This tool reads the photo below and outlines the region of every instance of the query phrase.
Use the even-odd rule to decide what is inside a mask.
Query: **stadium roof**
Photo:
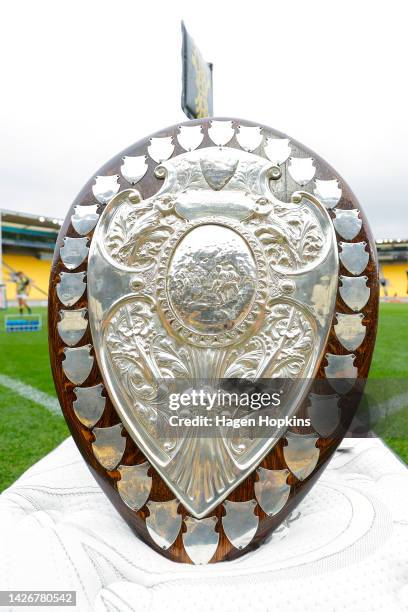
[[[388,239],[376,240],[378,256],[380,262],[408,262],[408,240],[396,239],[398,240]]]
[[[21,213],[4,209],[0,209],[1,219],[2,223],[9,223],[26,228],[40,228],[46,231],[49,230],[58,231],[62,223],[62,219],[55,217],[53,218],[40,215],[36,215],[29,213]]]

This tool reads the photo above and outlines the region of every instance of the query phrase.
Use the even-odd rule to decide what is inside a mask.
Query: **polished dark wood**
[[[60,308],[65,308],[59,301],[55,290],[61,271],[67,271],[58,255],[65,236],[78,237],[70,221],[74,206],[96,204],[91,188],[95,181],[93,176],[78,195],[68,213],[58,237],[51,272],[49,292],[49,340],[51,364],[57,393],[64,415],[74,439],[90,470],[110,500],[137,535],[158,552],[175,561],[191,563],[183,547],[181,532],[173,545],[165,552],[151,540],[144,521],[149,512],[145,505],[139,512],[131,511],[122,501],[115,486],[120,474],[117,470],[107,471],[98,462],[93,454],[91,445],[94,437],[91,431],[83,426],[75,416],[72,406],[75,396],[73,392],[74,385],[65,377],[61,366],[64,345],[57,332]],[[319,439],[320,457],[316,469],[306,480],[300,481],[291,473],[287,482],[292,485],[290,497],[284,509],[274,517],[268,517],[257,505],[256,510],[260,520],[258,531],[250,545],[242,551],[235,549],[225,536],[220,519],[217,525],[221,540],[212,562],[233,559],[259,546],[268,534],[282,523],[310,490],[325,468],[344,435],[344,429],[330,439]],[[359,378],[364,380],[368,376],[376,335],[378,304],[378,268],[375,244],[363,212],[361,212],[363,223],[360,233],[351,242],[367,241],[370,260],[365,271],[371,291],[370,299],[362,311],[367,332],[362,344],[354,353]],[[318,155],[291,139],[291,143],[314,159],[317,170],[315,178],[324,179],[338,178],[342,188],[342,197],[336,208],[344,209],[361,208],[347,183]],[[121,177],[120,170],[123,155],[146,155],[149,137],[133,145],[116,156],[101,168],[94,175],[119,175],[121,189],[129,189],[129,184]],[[163,183],[152,174],[156,163],[148,157],[149,170],[137,186],[143,198],[148,198],[158,191]],[[229,495],[228,500],[243,501],[254,498],[255,471]],[[150,498],[157,501],[173,499],[174,495],[152,467],[149,473],[154,478]],[[283,451],[284,441],[282,439],[260,464],[265,468],[286,469]],[[144,461],[144,457],[128,434],[124,432],[127,442],[122,464],[131,465]],[[108,396],[105,410],[97,426],[102,427],[112,426],[120,421]],[[352,417],[358,405],[359,395],[351,393],[341,403],[346,420]],[[324,353],[349,354],[339,342],[332,327]],[[180,125],[202,125],[205,136],[200,148],[214,145],[207,135],[210,120],[194,120]],[[102,376],[95,359],[95,364],[84,386],[88,386],[103,382]],[[161,130],[152,136],[175,136],[179,125]],[[337,295],[336,311],[343,313],[353,313]],[[87,306],[87,292],[71,309],[76,309]],[[319,367],[317,377],[323,381],[326,362],[324,356]],[[89,327],[79,345],[93,343]],[[236,119],[235,125],[255,126],[260,124]],[[221,503],[212,514],[220,518],[224,511]],[[265,132],[281,137],[285,135],[264,126]],[[174,155],[184,152],[174,137],[175,150]],[[85,261],[75,272],[88,269]],[[340,273],[350,277],[349,272],[341,267]],[[180,503],[179,512],[185,516],[186,512]],[[234,139],[228,146],[240,147]],[[99,205],[98,211],[102,212],[104,205]]]

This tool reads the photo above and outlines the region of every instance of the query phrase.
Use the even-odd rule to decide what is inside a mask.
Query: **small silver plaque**
[[[65,359],[62,363],[62,368],[67,378],[75,384],[80,385],[88,378],[94,363],[94,357],[90,355],[92,347],[89,343],[88,345],[74,348],[64,348]]]
[[[179,131],[177,138],[179,143],[184,150],[190,151],[195,149],[199,147],[203,140],[204,136],[201,125],[197,125],[195,126],[180,126]]]
[[[222,523],[224,531],[229,540],[235,548],[240,549],[247,547],[254,537],[258,527],[259,519],[255,513],[256,503],[255,499],[244,502],[236,502],[225,500],[224,505],[226,514],[222,518]]]
[[[341,261],[348,271],[355,275],[361,274],[367,266],[369,259],[369,254],[366,250],[366,242],[348,243],[341,242],[340,245],[341,249],[339,255]]]
[[[291,154],[291,150],[290,143],[289,139],[283,138],[267,138],[264,147],[264,151],[268,159],[272,162],[277,165],[283,164],[288,159]]]
[[[257,500],[263,511],[268,515],[272,516],[278,513],[283,508],[287,501],[290,493],[290,487],[287,483],[287,479],[290,472],[286,469],[280,470],[272,470],[259,467],[257,471],[258,476],[258,480],[255,484],[255,492]]]
[[[152,478],[146,474],[151,466],[145,461],[144,463],[132,466],[122,465],[118,467],[121,477],[117,484],[118,491],[122,499],[130,509],[134,510],[138,510],[144,505],[148,498],[151,490],[152,482]]]
[[[179,501],[173,500],[162,502],[156,502],[150,499],[147,505],[150,514],[146,519],[146,526],[151,537],[158,546],[165,550],[169,548],[175,541],[180,531],[182,522],[182,516],[178,512]]]
[[[340,283],[339,291],[342,298],[346,305],[356,312],[364,308],[370,297],[370,289],[367,285],[368,280],[367,276],[355,277],[348,277],[341,275],[340,278]]]
[[[84,236],[91,232],[94,228],[99,218],[99,214],[97,212],[98,204],[86,206],[78,205],[74,207],[74,215],[72,215],[71,220],[72,225],[77,233],[78,234]]]
[[[353,354],[346,355],[326,354],[326,358],[329,364],[324,368],[326,376],[329,380],[330,384],[337,393],[344,394],[351,390],[354,386],[358,371],[354,365],[355,355]]]
[[[319,436],[314,433],[310,434],[298,434],[287,431],[286,438],[287,444],[283,449],[284,456],[286,463],[291,471],[299,480],[303,480],[312,473],[318,462],[320,450],[315,446]]]
[[[351,240],[355,238],[361,230],[362,224],[362,220],[359,216],[359,210],[355,209],[347,210],[335,209],[335,218],[333,219],[333,223],[337,232],[346,240]]]
[[[85,272],[70,273],[64,272],[60,272],[60,280],[56,287],[57,295],[60,301],[66,306],[73,306],[81,297],[86,289],[85,276]]]
[[[355,314],[350,314],[336,313],[337,322],[334,327],[337,336],[342,345],[348,350],[353,351],[359,347],[363,341],[366,333],[366,328],[362,322],[365,316],[361,313]]]
[[[314,164],[314,160],[311,158],[296,158],[292,157],[289,162],[288,170],[291,176],[295,182],[302,186],[303,186],[310,182],[313,178],[316,172],[316,168]]]
[[[342,191],[337,180],[322,180],[316,179],[314,193],[322,202],[328,209],[332,208],[338,204],[342,195]]]
[[[93,453],[100,464],[107,470],[112,470],[117,466],[121,459],[125,450],[126,442],[126,438],[122,434],[123,425],[120,423],[110,427],[102,428],[94,427],[92,432],[96,438],[92,444]]]
[[[88,322],[86,318],[87,308],[83,308],[75,310],[60,310],[60,320],[57,325],[59,335],[65,344],[69,346],[75,346],[80,341],[84,334],[88,325]]]
[[[73,403],[73,408],[76,415],[83,425],[89,428],[93,427],[99,420],[103,414],[106,402],[106,398],[102,394],[104,388],[102,384],[89,387],[75,387],[74,392],[76,396],[76,399]]]
[[[214,555],[218,545],[219,537],[219,533],[214,529],[217,522],[217,518],[213,516],[201,519],[196,519],[192,517],[186,517],[185,522],[187,530],[183,535],[183,544],[188,555],[194,564],[205,564],[209,562]]]
[[[119,191],[120,187],[118,180],[119,177],[116,175],[111,176],[97,176],[94,184],[92,188],[93,193],[95,197],[101,204],[105,204]]]
[[[80,266],[86,258],[88,254],[89,248],[87,245],[88,240],[86,237],[80,238],[65,237],[63,246],[60,250],[60,257],[67,269],[72,270]]]

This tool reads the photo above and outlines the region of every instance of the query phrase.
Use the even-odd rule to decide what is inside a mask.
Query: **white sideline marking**
[[[383,418],[398,412],[407,407],[408,403],[408,393],[404,391],[404,393],[391,397],[384,401],[383,403],[373,406],[373,414],[379,418]]]
[[[33,387],[18,380],[3,374],[0,374],[0,385],[10,389],[17,394],[45,408],[52,413],[55,414],[61,415],[61,410],[60,405],[57,399]]]

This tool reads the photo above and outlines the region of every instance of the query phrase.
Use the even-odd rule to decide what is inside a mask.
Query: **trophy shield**
[[[357,407],[362,384],[367,376],[374,344],[378,295],[378,273],[374,245],[362,210],[345,182],[318,156],[288,137],[256,123],[225,118],[190,121],[156,133],[120,153],[91,179],[75,202],[61,231],[52,269],[49,314],[53,373],[63,412],[76,442],[95,477],[126,521],[151,547],[174,561],[199,564],[235,558],[259,545],[284,520],[311,487],[338,446]],[[259,434],[220,424],[206,434],[203,429],[181,426],[176,436],[170,424],[174,413],[169,405],[169,395],[199,386],[208,390],[246,388],[278,381],[285,400],[276,411],[280,421]],[[330,397],[334,397],[335,418],[319,420],[317,413]],[[299,416],[306,416],[304,428],[290,423]],[[217,414],[207,406],[204,414]]]

